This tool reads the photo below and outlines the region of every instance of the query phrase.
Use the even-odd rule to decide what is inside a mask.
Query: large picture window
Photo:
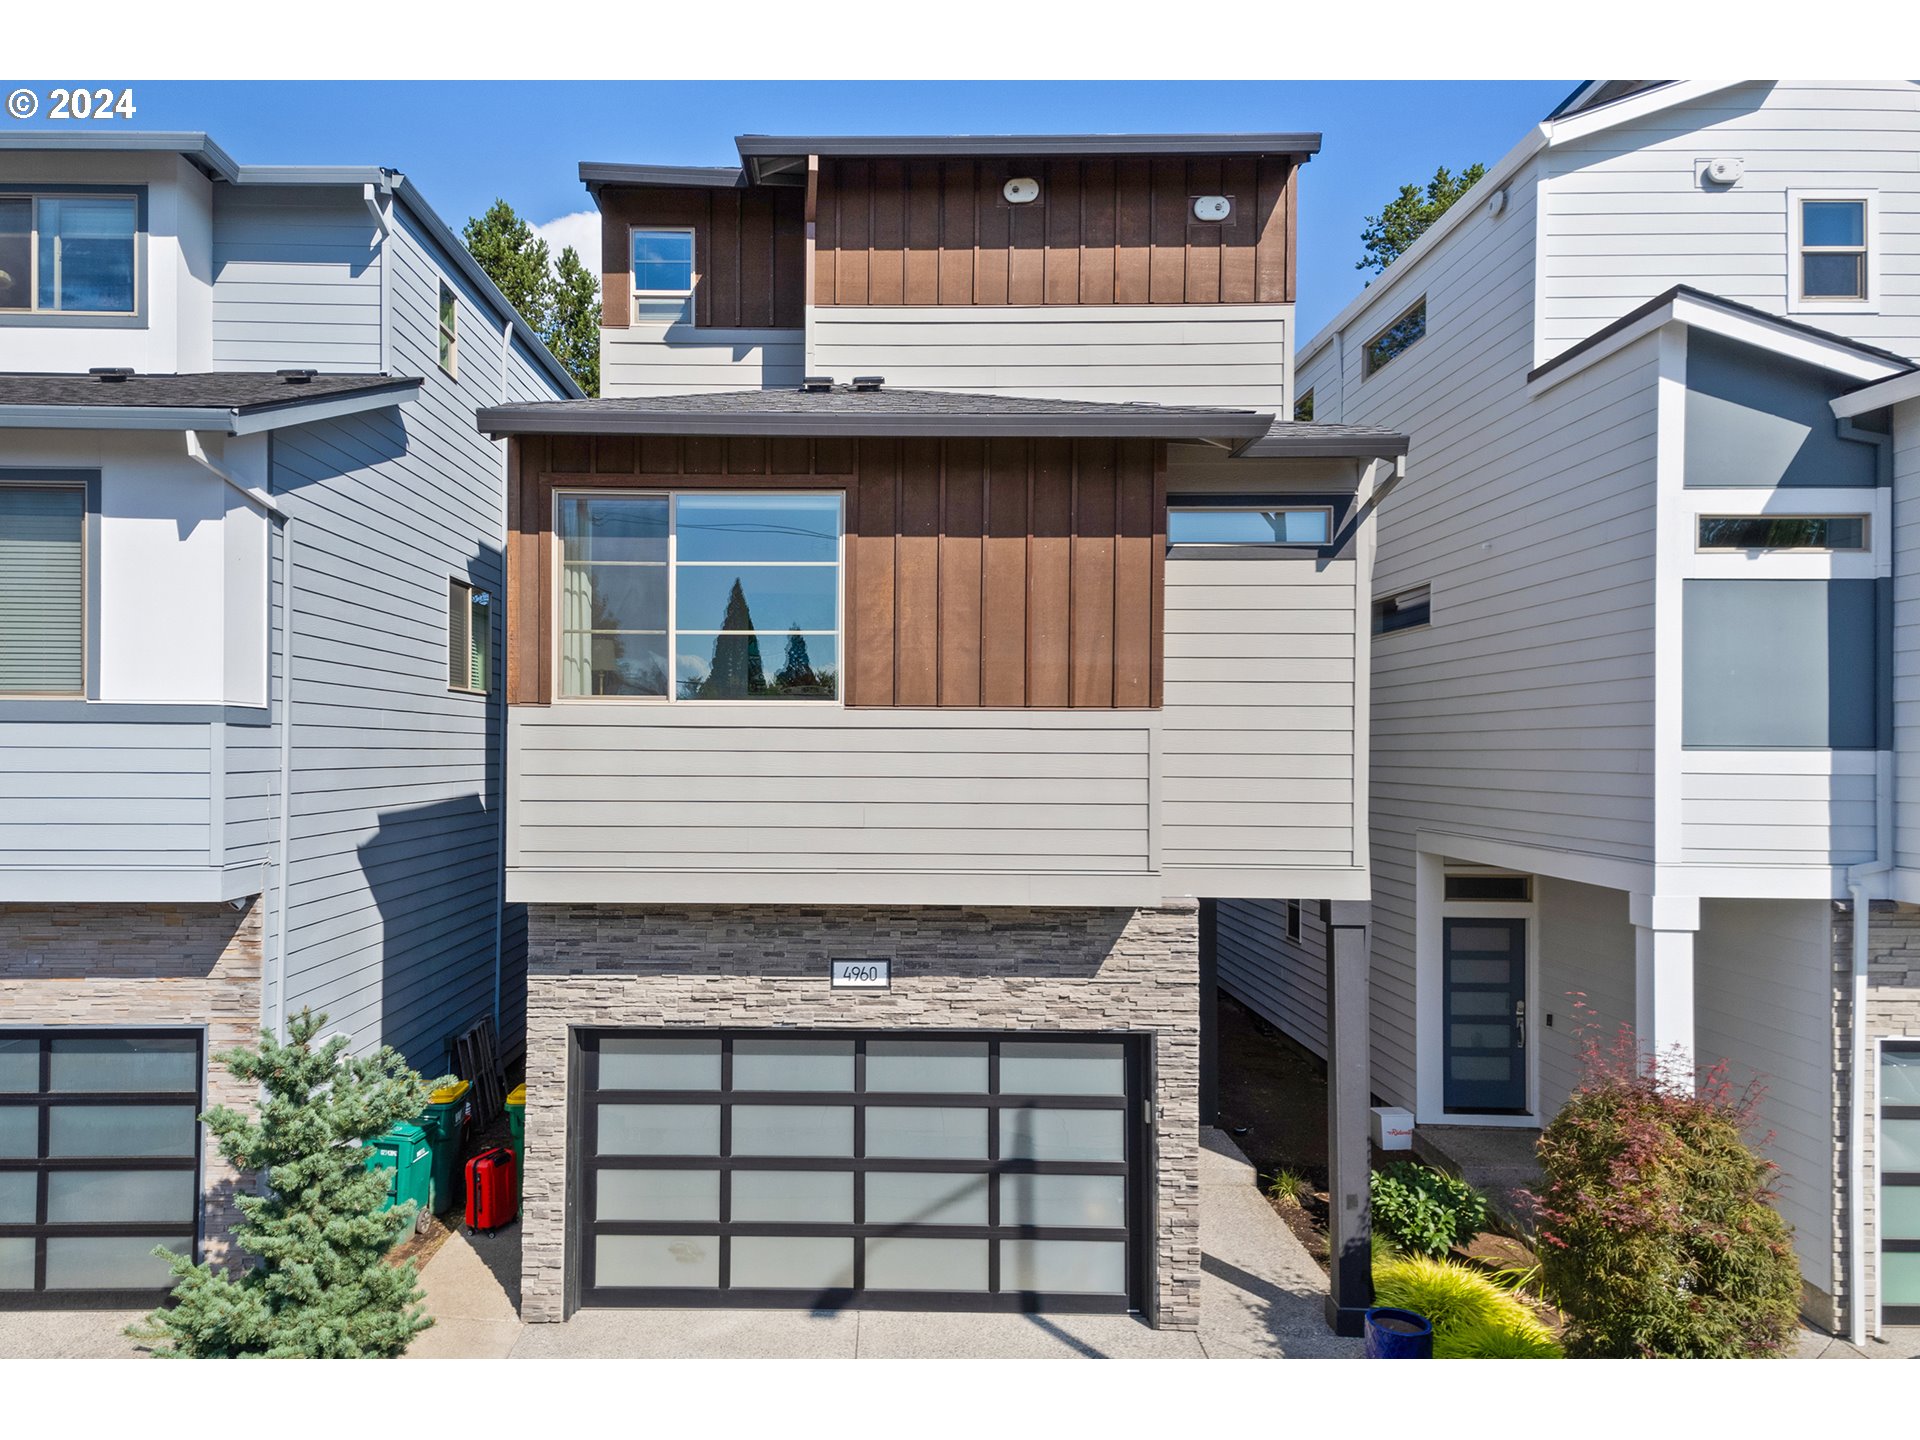
[[[680,700],[834,700],[839,698],[842,506],[838,493],[684,492],[653,494],[563,494],[558,498],[560,693],[569,698],[629,697]]]
[[[79,695],[85,688],[85,573],[84,540],[86,493],[82,484],[41,484],[0,482],[0,695]]]
[[[138,205],[134,196],[0,194],[0,312],[131,314],[137,310],[137,262]]]

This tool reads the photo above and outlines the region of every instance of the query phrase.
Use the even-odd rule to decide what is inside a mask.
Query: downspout
[[[505,685],[506,647],[503,642],[497,673],[490,676],[491,688],[498,697],[500,718],[498,742],[498,796],[496,823],[496,860],[494,865],[496,890],[493,983],[493,1020],[496,1039],[503,1034],[502,997],[504,954],[504,874],[507,842],[506,813],[508,761],[506,689]],[[511,442],[503,441],[502,468],[499,514],[501,543],[500,560],[500,591],[497,604],[489,607],[489,615],[498,613],[504,638],[506,619],[506,576],[508,537],[508,489],[511,483]],[[513,333],[511,314],[503,320],[500,378],[500,404],[508,404],[508,379]],[[495,704],[495,695],[488,695],[488,705]]]
[[[280,605],[281,695],[279,775],[280,811],[274,880],[276,902],[274,1011],[272,1031],[277,1039],[286,1039],[287,993],[288,879],[291,825],[291,767],[294,714],[293,695],[293,659],[291,617],[293,593],[294,529],[291,518],[282,513],[276,516],[281,534],[281,601]]]
[[[1875,853],[1873,861],[1847,868],[1847,887],[1852,911],[1849,1013],[1848,1176],[1847,1182],[1848,1286],[1849,1341],[1856,1347],[1864,1346],[1867,1336],[1866,1291],[1865,1198],[1868,1138],[1871,1122],[1866,1101],[1866,1079],[1870,1057],[1866,1021],[1870,974],[1870,902],[1865,881],[1895,869],[1894,810],[1897,792],[1890,737],[1875,737],[1888,740],[1888,745],[1875,744]],[[1877,451],[1877,480],[1889,489],[1889,535],[1897,534],[1897,497],[1891,486],[1891,437],[1856,426],[1850,419],[1836,424],[1840,438],[1873,444]]]

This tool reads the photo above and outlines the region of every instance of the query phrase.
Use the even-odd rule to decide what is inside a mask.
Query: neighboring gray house
[[[1920,86],[1754,82],[1591,82],[1573,95],[1300,352],[1298,391],[1318,420],[1393,426],[1411,436],[1407,477],[1382,520],[1372,627],[1373,1089],[1416,1115],[1416,1144],[1447,1145],[1447,1126],[1538,1128],[1577,1082],[1583,1018],[1605,1037],[1627,1022],[1645,1045],[1762,1078],[1784,1213],[1796,1229],[1809,1316],[1859,1339],[1879,1326],[1920,1322],[1920,811],[1916,811],[1916,502],[1920,479]],[[1222,985],[1310,1048],[1324,1047],[1316,908],[1254,903],[1220,907]]]
[[[221,1255],[237,1179],[209,1149],[193,1116],[208,1102],[251,1099],[210,1057],[311,1006],[361,1051],[388,1042],[429,1073],[444,1069],[449,1035],[491,1015],[511,1048],[522,1034],[525,933],[501,897],[503,695],[493,682],[503,631],[504,449],[475,433],[478,408],[579,392],[401,173],[372,167],[241,167],[203,134],[13,133],[0,136],[0,1303],[110,1291],[150,1295],[165,1273],[147,1252],[159,1241]]]
[[[1199,1132],[1209,1061],[1206,913],[1219,898],[1314,894],[1348,918],[1368,897],[1364,749],[1374,501],[1392,482],[1404,436],[1290,422],[1294,196],[1315,135],[740,137],[735,168],[583,165],[604,219],[603,399],[487,410],[483,430],[512,436],[508,899],[530,909],[523,1316],[556,1321],[580,1304],[1139,1311],[1165,1327],[1197,1324]],[[1364,1084],[1345,1113],[1342,1230],[1364,1214]],[[1364,1061],[1364,926],[1353,923],[1336,996]],[[1337,1322],[1352,1330],[1367,1281],[1365,1239],[1346,1252]]]

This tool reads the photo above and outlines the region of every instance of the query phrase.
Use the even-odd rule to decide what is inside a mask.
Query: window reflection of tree
[[[756,633],[741,581],[736,576],[730,590],[708,670],[704,677],[682,681],[683,698],[720,699],[747,698],[767,694],[768,687]]]

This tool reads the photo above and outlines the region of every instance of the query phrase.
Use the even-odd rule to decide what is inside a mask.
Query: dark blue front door
[[[1464,1113],[1526,1113],[1527,1103],[1525,1054],[1526,1034],[1526,939],[1524,919],[1444,919],[1445,1110]]]

